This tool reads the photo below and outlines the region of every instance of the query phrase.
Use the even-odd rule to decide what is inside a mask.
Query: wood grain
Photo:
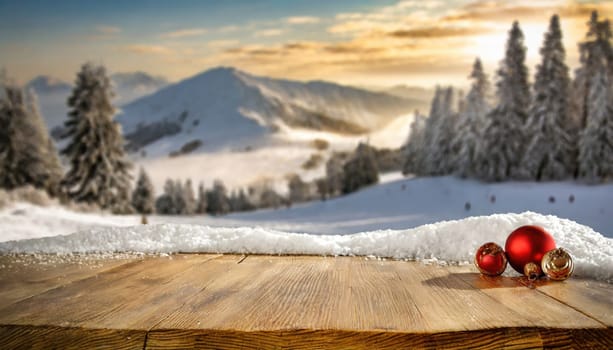
[[[571,349],[612,349],[613,330],[609,329],[556,329],[525,327],[510,328],[432,333],[412,333],[389,331],[325,330],[306,330],[300,329],[276,331],[259,331],[247,332],[240,330],[212,330],[206,329],[192,330],[158,330],[148,336],[146,349],[164,350],[173,349],[376,349],[534,349],[550,348]]]
[[[557,300],[597,320],[608,327],[613,327],[613,290],[610,284],[602,282],[571,277],[570,279],[560,282],[556,281],[542,280],[536,283],[537,290],[552,298]]]
[[[4,307],[15,302],[57,287],[68,284],[74,281],[90,277],[124,264],[128,262],[142,259],[142,257],[133,255],[124,255],[112,258],[93,255],[77,256],[45,256],[21,255],[0,255],[0,308]]]
[[[110,350],[119,349],[143,349],[145,344],[146,331],[117,329],[91,329],[50,326],[28,326],[0,325],[0,347],[5,350],[14,349],[73,349],[77,350],[84,349],[106,349]]]
[[[158,257],[105,264],[84,274],[73,263],[32,270],[31,266],[16,267],[12,273],[0,271],[9,284],[0,286],[0,295],[20,295],[0,308],[0,348],[146,348],[150,349],[213,348],[345,348],[534,348],[551,347],[611,349],[613,336],[610,320],[612,285],[576,279],[560,283],[539,282],[536,289],[528,289],[519,278],[484,278],[471,266],[426,266],[420,263],[366,259],[362,257],[254,256],[178,254],[170,257]],[[60,276],[61,282],[54,282]]]
[[[209,277],[222,275],[229,265],[233,265],[239,257],[229,256],[216,260],[218,256],[204,255],[178,255],[173,258],[148,259],[122,265],[112,270],[93,277],[77,281],[69,285],[53,289],[0,310],[0,324],[53,325],[67,327],[150,329],[168,313],[183,304],[185,298],[202,289]],[[215,259],[216,263],[206,264]]]

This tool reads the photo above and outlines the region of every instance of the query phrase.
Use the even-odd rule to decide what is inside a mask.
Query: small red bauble
[[[480,271],[483,274],[491,276],[496,276],[502,274],[506,268],[507,264],[507,259],[503,250],[500,246],[493,242],[489,242],[481,246],[476,253],[474,262],[476,266]]]
[[[510,265],[519,273],[524,274],[524,267],[529,263],[533,263],[540,267],[542,258],[549,251],[556,248],[556,245],[553,236],[543,229],[542,227],[529,225],[520,227],[513,231],[508,237],[505,246],[506,254]],[[538,274],[542,274],[539,268]]]

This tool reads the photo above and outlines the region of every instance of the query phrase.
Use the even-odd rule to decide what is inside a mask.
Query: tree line
[[[451,174],[488,181],[525,180],[549,181],[574,178],[590,183],[613,180],[613,51],[611,43],[612,34],[609,19],[600,20],[595,10],[589,21],[585,40],[579,44],[580,65],[575,72],[575,79],[571,80],[565,56],[559,17],[552,16],[540,52],[542,61],[537,66],[533,85],[529,84],[529,73],[525,63],[526,53],[523,34],[518,22],[514,22],[509,34],[505,55],[496,74],[496,99],[490,97],[490,83],[480,60],[476,59],[470,77],[472,84],[466,97],[458,97],[453,88],[437,87],[431,105],[429,117],[417,116],[412,125],[406,149],[404,172],[427,176]]]

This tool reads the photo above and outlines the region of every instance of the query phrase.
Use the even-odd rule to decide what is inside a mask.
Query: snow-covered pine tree
[[[250,211],[255,209],[255,207],[246,194],[246,193],[244,189],[240,189],[238,195],[238,203],[239,211]]]
[[[495,108],[488,113],[486,124],[481,137],[481,145],[478,151],[475,172],[475,176],[486,181],[504,181],[518,176],[521,158],[527,141],[523,133],[528,114],[528,110],[530,103],[530,88],[528,80],[528,69],[525,64],[526,50],[524,43],[524,37],[517,21],[515,21],[509,33],[509,38],[506,45],[506,53],[498,72],[497,91],[498,103]]]
[[[227,214],[230,210],[230,205],[226,187],[221,180],[215,180],[213,187],[207,194],[208,212],[213,215],[222,215]]]
[[[299,175],[295,174],[292,174],[289,179],[288,183],[289,195],[289,201],[292,203],[299,203],[307,201],[311,198],[310,188],[308,184],[301,179]]]
[[[414,119],[411,125],[409,137],[405,149],[405,161],[403,167],[403,174],[406,175],[411,173],[416,174],[421,173],[425,140],[425,135],[426,117],[419,114],[415,114]]]
[[[130,208],[130,188],[131,178],[129,172],[131,165],[124,153],[124,142],[119,124],[112,120],[116,110],[110,101],[113,95],[110,81],[103,66],[96,66],[90,63],[85,63],[78,74],[72,94],[67,101],[70,109],[66,123],[66,132],[64,137],[69,139],[69,143],[61,152],[70,160],[70,169],[62,181],[62,185],[69,196],[76,201],[97,204],[102,208],[109,209],[119,213],[128,212]]]
[[[173,180],[172,191],[172,195],[174,207],[176,215],[186,215],[186,200],[185,189],[180,179]]]
[[[574,176],[576,166],[576,133],[571,118],[570,101],[570,79],[568,69],[565,63],[565,52],[562,41],[562,33],[560,27],[559,17],[555,15],[551,17],[549,29],[545,36],[544,42],[541,50],[542,61],[537,67],[534,84],[534,93],[528,120],[524,132],[529,141],[521,165],[521,175],[527,179],[546,180],[559,180]]]
[[[595,183],[603,181],[608,181],[613,179],[613,102],[611,96],[612,92],[611,83],[608,78],[606,57],[603,52],[601,58],[597,61],[599,64],[591,81],[589,93],[587,123],[585,128],[580,135],[579,144],[578,174],[580,178],[589,183]],[[597,50],[594,54],[598,54]]]
[[[598,58],[604,56],[608,67],[607,72],[609,81],[613,81],[613,47],[611,43],[613,36],[609,20],[599,20],[598,12],[594,10],[591,15],[588,25],[588,30],[585,41],[579,43],[580,61],[580,65],[575,71],[575,77],[573,84],[572,104],[574,117],[573,120],[576,126],[580,129],[584,129],[587,124],[587,120],[589,112],[590,84],[600,65]]]
[[[164,185],[164,193],[158,197],[155,204],[157,213],[167,215],[176,215],[177,213],[175,202],[175,184],[173,180],[167,179]]]
[[[50,150],[50,142],[46,127],[38,110],[37,100],[33,92],[26,96],[22,88],[12,84],[4,85],[4,96],[0,105],[0,188],[12,189],[27,185],[45,190],[51,195],[57,195],[58,191],[57,184],[57,179],[61,177],[61,167],[54,149]]]
[[[473,64],[473,69],[470,75],[472,82],[470,90],[466,97],[463,111],[459,112],[458,126],[454,135],[452,142],[455,153],[455,159],[456,173],[463,177],[472,176],[475,163],[475,157],[480,140],[481,132],[485,124],[485,117],[490,108],[488,101],[489,91],[490,86],[487,75],[485,73],[480,59],[478,57]]]
[[[431,103],[430,112],[425,124],[423,136],[423,148],[419,154],[417,162],[420,166],[415,168],[417,175],[431,175],[434,171],[434,161],[433,157],[437,147],[438,134],[440,131],[440,127],[442,116],[444,93],[440,86],[436,86],[434,95]]]
[[[207,211],[207,197],[203,182],[200,182],[198,188],[198,193],[196,209],[196,213],[199,214],[205,214]]]
[[[457,115],[453,108],[454,104],[454,89],[448,86],[443,92],[438,125],[435,125],[437,132],[433,133],[433,137],[428,159],[428,164],[429,175],[444,175],[452,173],[455,167],[454,161],[456,157],[452,148],[452,142],[457,126]]]
[[[57,196],[60,192],[60,182],[63,175],[63,168],[60,161],[55,144],[50,136],[49,132],[40,112],[38,100],[38,97],[33,89],[29,89],[27,92],[27,103],[28,111],[30,115],[31,121],[35,126],[33,126],[41,136],[43,142],[46,146],[45,166],[48,173],[48,180],[46,186],[46,191],[52,196]]]
[[[346,159],[346,155],[341,153],[333,153],[329,160],[327,161],[326,166],[326,175],[328,195],[332,197],[339,195],[342,191],[344,175],[343,169]]]
[[[154,188],[150,179],[143,167],[141,167],[136,185],[134,190],[132,194],[132,205],[137,212],[141,214],[150,214],[154,213],[155,209],[155,199]]]
[[[377,165],[374,154],[371,147],[364,143],[360,143],[350,160],[343,166],[343,173],[345,174],[343,182],[343,193],[346,194],[357,191],[361,188],[378,182],[379,180]]]
[[[196,207],[197,205],[192,183],[191,179],[187,179],[185,183],[183,190],[183,196],[185,205],[183,215],[194,215],[196,212]]]

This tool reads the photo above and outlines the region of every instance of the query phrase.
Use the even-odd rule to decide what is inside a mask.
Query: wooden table
[[[540,282],[535,289],[526,288],[521,278],[484,278],[471,266],[428,266],[415,262],[369,259],[361,257],[259,256],[179,254],[168,256],[129,256],[109,257],[85,256],[0,256],[0,349],[34,348],[39,349],[57,348],[160,349],[183,348],[435,348],[448,347],[471,348],[520,348],[561,347],[613,349],[613,285],[575,278],[562,282]]]

